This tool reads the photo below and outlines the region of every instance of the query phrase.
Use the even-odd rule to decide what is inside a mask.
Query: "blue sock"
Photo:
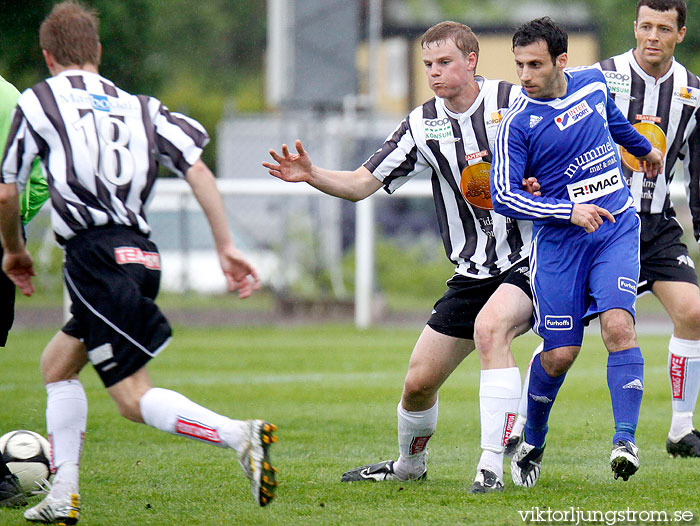
[[[613,444],[620,440],[627,440],[634,443],[643,393],[644,360],[639,346],[625,350],[609,353],[607,368],[607,379],[611,397],[615,428],[615,433],[613,439]]]
[[[547,423],[552,406],[567,373],[555,377],[550,376],[544,369],[541,363],[541,352],[533,360],[530,371],[530,379],[528,389],[527,421],[524,430],[524,438],[527,443],[537,447],[543,447],[548,429]]]

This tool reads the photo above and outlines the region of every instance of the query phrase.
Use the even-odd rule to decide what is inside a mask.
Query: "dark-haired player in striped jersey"
[[[472,491],[478,493],[502,490],[503,452],[520,396],[520,374],[509,348],[513,338],[528,329],[531,312],[528,260],[531,224],[514,221],[492,212],[487,173],[482,172],[482,179],[468,179],[473,170],[488,168],[501,112],[517,95],[520,89],[505,82],[488,80],[475,75],[478,57],[478,40],[466,25],[445,21],[425,31],[421,44],[427,80],[436,97],[414,109],[369,161],[354,171],[333,171],[314,166],[299,140],[294,154],[283,144],[281,155],[271,149],[270,154],[276,163],[263,163],[272,175],[289,182],[306,182],[325,193],[354,201],[361,200],[383,187],[390,194],[419,173],[430,175],[438,220],[447,256],[457,265],[455,275],[447,282],[448,290],[437,303],[412,352],[398,412],[399,459],[372,464],[348,471],[342,477],[342,481],[422,479],[426,474],[426,446],[438,423],[438,389],[475,346],[475,322],[484,336],[476,343],[481,363],[480,403],[482,453]]]
[[[672,420],[666,443],[668,454],[684,457],[700,457],[700,432],[694,428],[692,419],[700,389],[700,293],[693,261],[681,239],[683,229],[677,220],[669,192],[670,184],[680,164],[686,180],[695,238],[700,241],[700,79],[674,59],[675,46],[683,41],[685,35],[686,3],[682,0],[638,0],[634,30],[637,43],[636,48],[600,62],[608,86],[617,106],[632,124],[647,132],[665,147],[664,173],[651,180],[639,171],[633,171],[628,164],[623,165],[624,176],[632,192],[635,206],[641,219],[641,263],[638,294],[651,292],[656,295],[671,317],[674,326],[668,349],[668,366],[672,397]],[[524,420],[520,415],[511,439],[513,445],[520,436]],[[526,393],[520,411],[526,407]]]
[[[90,361],[124,417],[160,430],[235,451],[257,502],[262,507],[271,501],[277,483],[266,451],[274,440],[274,426],[261,420],[235,420],[216,413],[171,390],[153,387],[145,365],[168,345],[172,334],[169,323],[155,303],[160,277],[160,258],[157,247],[148,239],[150,232],[144,209],[156,178],[160,161],[189,183],[208,220],[221,265],[231,291],[238,288],[241,298],[250,295],[257,286],[257,273],[233,242],[213,175],[199,157],[209,138],[199,122],[171,112],[155,98],[128,94],[97,73],[101,54],[96,13],[73,1],[56,4],[40,27],[40,42],[51,77],[23,93],[18,101],[3,158],[0,182],[0,230],[4,250],[3,269],[25,296],[32,293],[33,264],[20,233],[18,187],[25,186],[34,157],[39,156],[45,169],[52,206],[52,225],[56,238],[65,250],[64,277],[72,302],[72,318],[47,346],[42,356],[41,367],[47,391],[47,428],[52,444],[52,463],[57,472],[47,497],[24,513],[27,520],[48,523],[75,524],[79,518],[79,463],[87,415],[87,399],[77,374]]]

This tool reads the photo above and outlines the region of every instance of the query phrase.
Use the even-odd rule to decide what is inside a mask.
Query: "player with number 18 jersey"
[[[69,70],[50,78],[25,91],[20,97],[9,136],[10,148],[6,151],[1,182],[25,184],[34,155],[41,157],[51,191],[52,223],[58,242],[62,245],[82,230],[103,225],[122,225],[136,229],[148,236],[150,232],[144,209],[157,175],[158,161],[183,178],[187,168],[198,159],[209,138],[203,127],[191,118],[170,112],[156,98],[130,95],[99,74],[85,71]]]

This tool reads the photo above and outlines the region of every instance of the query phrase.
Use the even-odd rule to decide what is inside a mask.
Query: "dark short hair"
[[[99,65],[99,48],[98,19],[95,11],[85,7],[73,0],[69,0],[55,5],[40,27],[40,45],[42,49],[48,51],[60,65],[65,66],[71,65],[82,66],[88,64]]]
[[[423,35],[421,42],[421,47],[425,48],[434,43],[445,42],[449,40],[453,40],[458,49],[466,56],[473,51],[478,57],[479,51],[479,46],[478,39],[469,26],[456,22],[450,21],[446,21],[437,24],[429,28]]]
[[[539,41],[544,41],[547,45],[549,53],[552,59],[553,63],[557,57],[568,50],[568,36],[565,30],[557,24],[549,17],[542,17],[523,24],[517,28],[513,36],[512,43],[513,48],[525,46],[532,44]]]
[[[673,10],[675,9],[677,13],[677,29],[680,29],[685,26],[685,22],[687,13],[687,7],[684,0],[639,0],[636,9],[635,20],[637,20],[639,15],[639,11],[641,7],[645,6],[653,10],[663,12]]]

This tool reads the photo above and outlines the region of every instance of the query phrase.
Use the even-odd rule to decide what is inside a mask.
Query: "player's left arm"
[[[202,159],[198,160],[186,170],[186,179],[205,214],[209,223],[214,239],[220,263],[230,291],[238,290],[239,297],[244,298],[250,296],[253,291],[259,288],[259,277],[256,270],[245,257],[242,252],[235,247],[228,225],[224,205],[213,175]]]
[[[679,158],[683,159],[682,163],[684,176],[688,191],[688,203],[691,214],[694,234],[696,241],[700,241],[700,106],[699,106],[688,124],[694,126],[686,142],[679,153]]]

